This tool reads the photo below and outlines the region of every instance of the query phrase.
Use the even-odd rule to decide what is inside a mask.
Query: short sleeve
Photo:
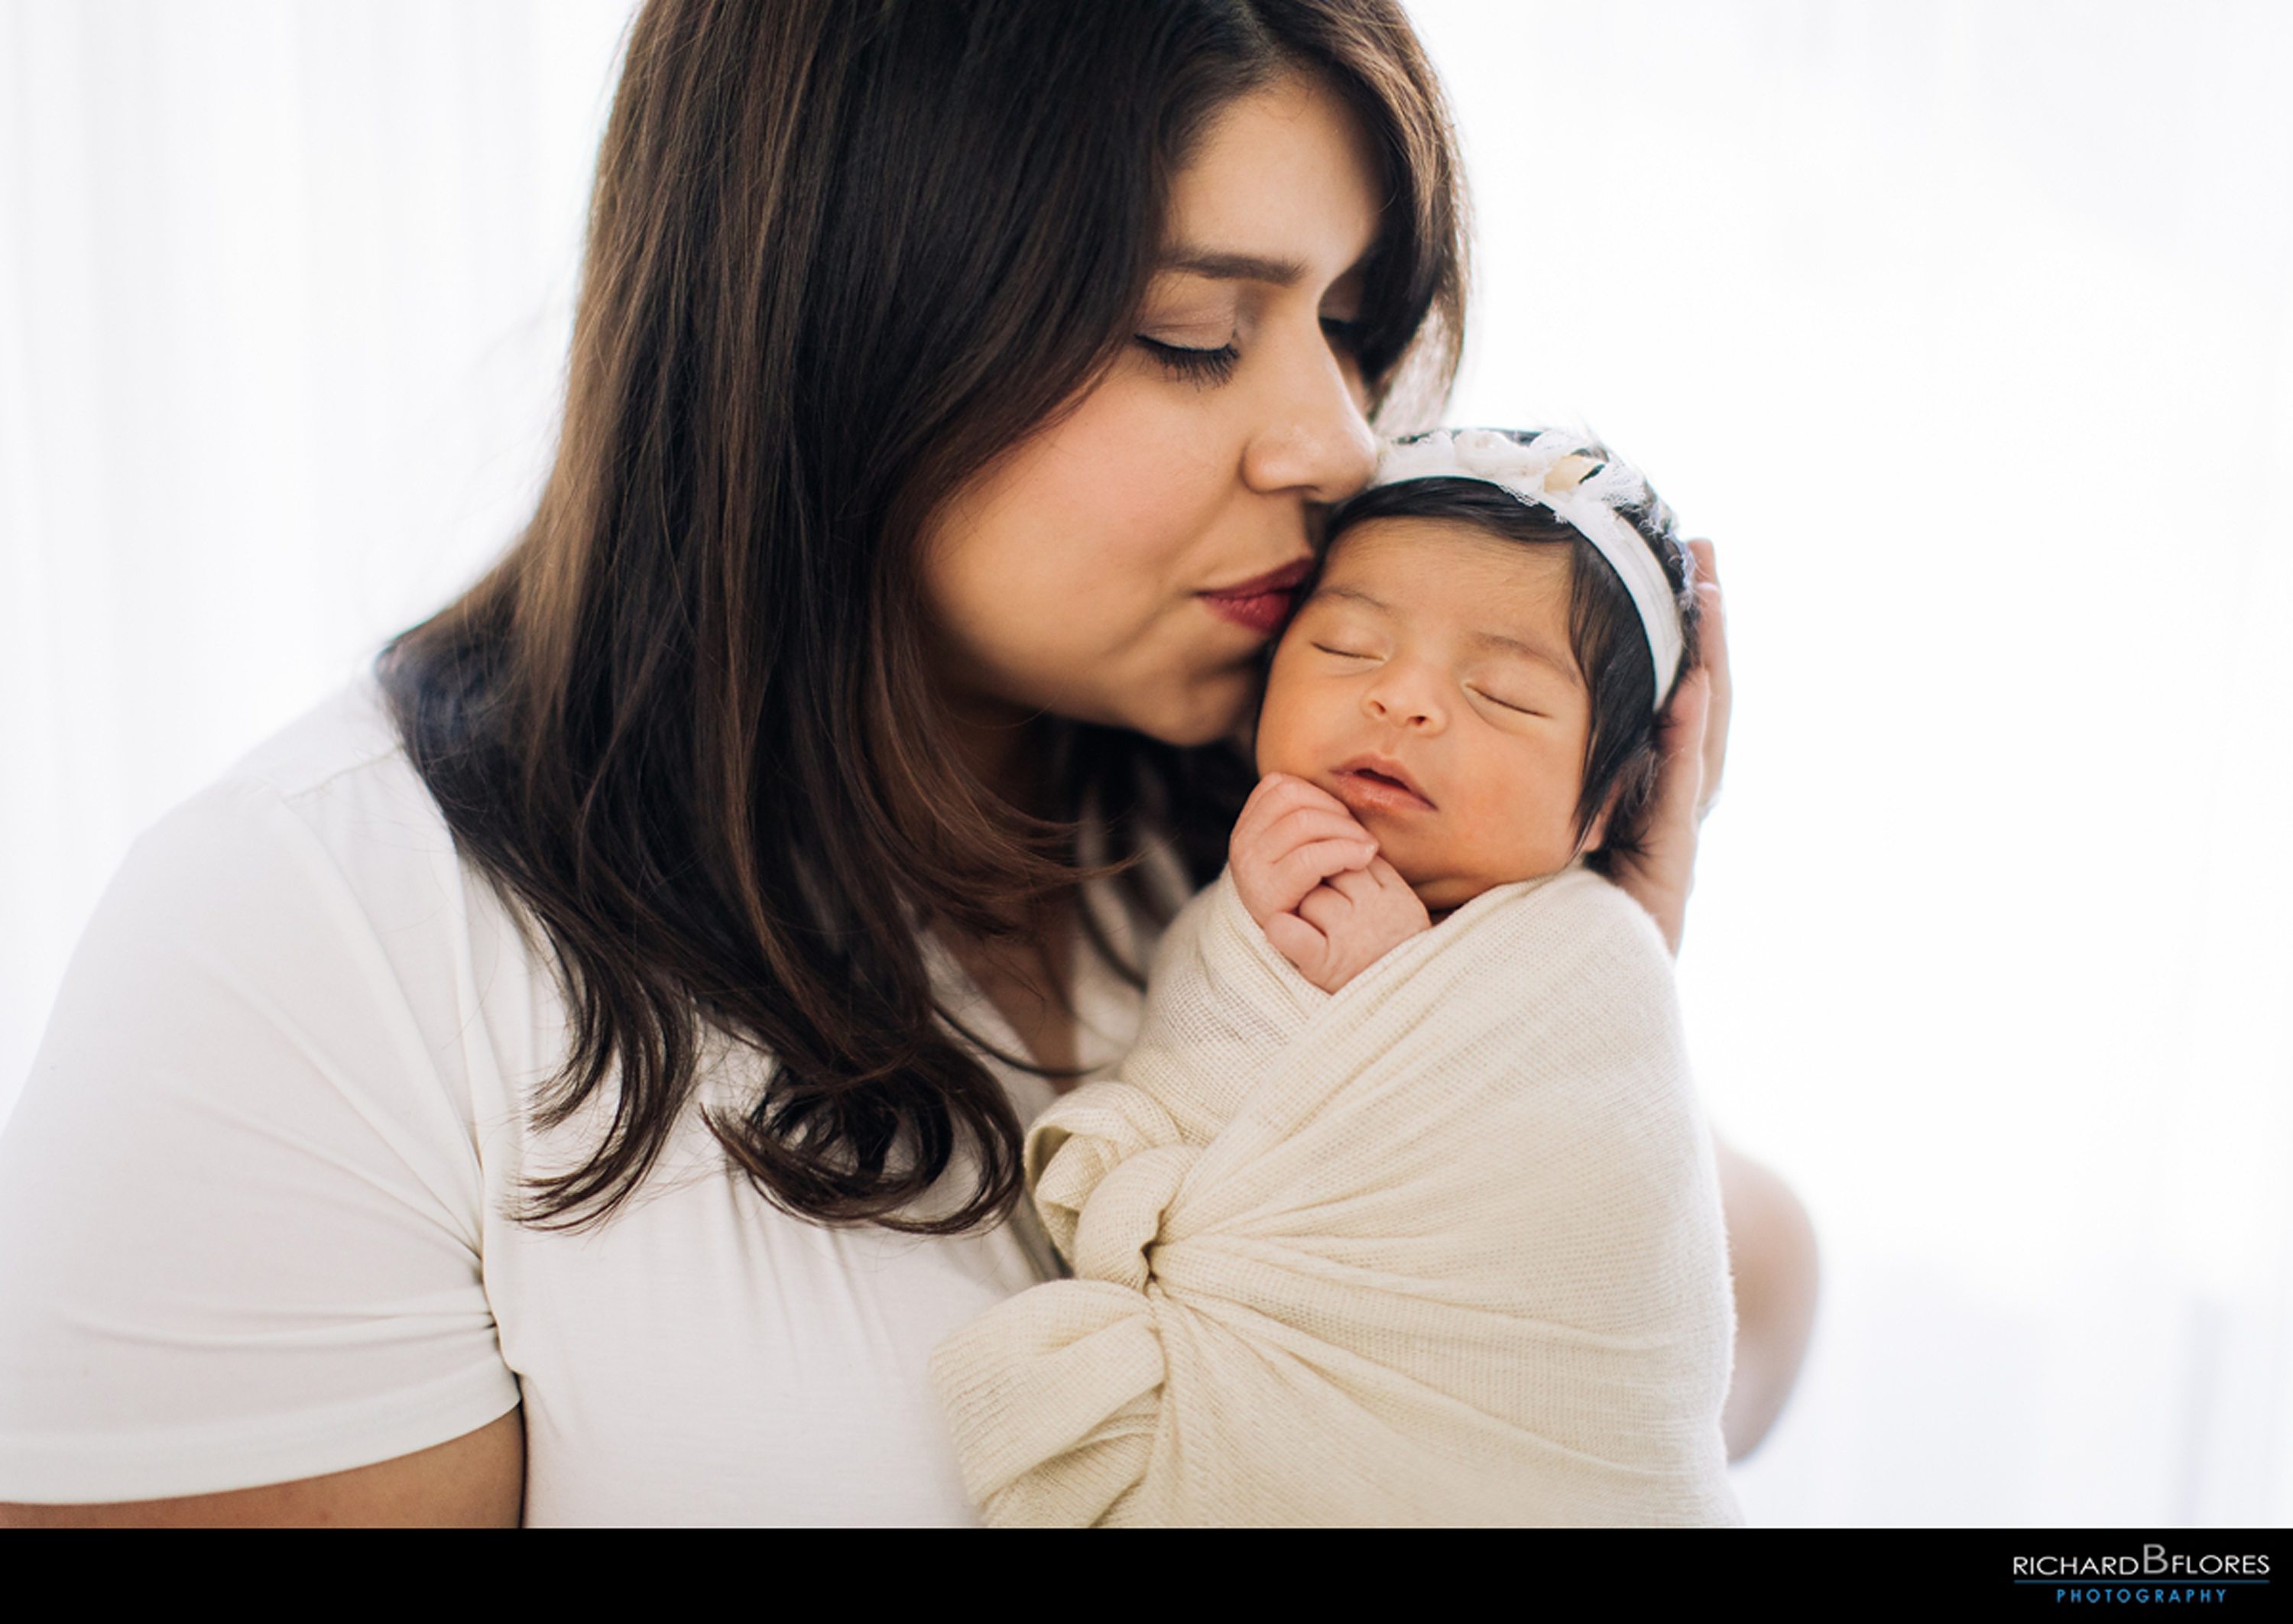
[[[353,889],[325,843],[267,783],[228,780],[177,809],[137,841],[77,947],[20,1102],[0,1140],[0,1500],[60,1502],[140,1499],[225,1491],[346,1470],[441,1443],[486,1424],[519,1403],[517,1382],[503,1362],[481,1269],[484,1191],[467,1096],[450,1071],[457,1034],[425,1031],[402,977],[407,951],[385,952],[381,937],[437,902],[377,908],[370,875]]]

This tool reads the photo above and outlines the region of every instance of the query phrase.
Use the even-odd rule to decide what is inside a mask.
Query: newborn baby
[[[990,1521],[1007,1523],[1733,1523],[1720,1426],[1734,1325],[1712,1145],[1688,1077],[1667,953],[1651,922],[1599,869],[1635,838],[1656,781],[1655,720],[1693,650],[1691,562],[1651,491],[1598,445],[1556,431],[1422,436],[1390,448],[1373,487],[1335,514],[1325,555],[1273,657],[1256,744],[1262,780],[1236,826],[1227,871],[1174,920],[1155,957],[1139,1041],[1117,1080],[1084,1086],[1030,1131],[1026,1167],[1038,1212],[1076,1277],[1020,1294],[949,1340],[934,1362],[970,1492]]]
[[[1556,874],[1586,853],[1633,842],[1654,780],[1654,719],[1678,667],[1695,602],[1668,513],[1606,453],[1479,431],[1461,460],[1453,440],[1407,441],[1386,458],[1379,485],[1339,513],[1322,567],[1277,646],[1256,736],[1261,784],[1236,825],[1230,854],[1241,898],[1274,943],[1317,986],[1333,992],[1398,942],[1496,885]],[[1539,494],[1561,497],[1638,554],[1668,649],[1653,656],[1633,599],[1600,551],[1552,508],[1462,474],[1474,464],[1535,471]],[[1605,469],[1608,500],[1583,482]]]

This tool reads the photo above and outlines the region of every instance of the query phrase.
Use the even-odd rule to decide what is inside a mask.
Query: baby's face
[[[1455,908],[1495,885],[1552,874],[1568,865],[1580,849],[1575,819],[1590,723],[1589,698],[1568,639],[1568,549],[1514,544],[1457,521],[1412,518],[1367,521],[1338,539],[1315,594],[1300,610],[1275,654],[1255,741],[1258,770],[1301,777],[1341,800],[1380,843],[1382,854],[1434,912]],[[1405,775],[1414,792],[1381,775]]]

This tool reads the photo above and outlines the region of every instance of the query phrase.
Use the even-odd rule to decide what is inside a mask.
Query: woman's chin
[[[1255,714],[1255,687],[1230,704],[1196,707],[1168,718],[1142,719],[1130,724],[1135,730],[1173,747],[1195,748],[1230,739],[1248,750],[1250,725]]]
[[[1255,668],[1217,675],[1192,684],[1179,679],[1155,684],[1143,681],[1128,689],[1103,691],[1089,697],[1071,693],[1065,703],[1056,699],[1040,704],[1037,709],[1085,723],[1135,732],[1172,747],[1193,748],[1234,739],[1246,748],[1262,688]],[[1165,703],[1151,703],[1159,695]]]

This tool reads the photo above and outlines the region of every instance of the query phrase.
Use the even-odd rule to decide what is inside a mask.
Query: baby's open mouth
[[[1393,763],[1378,764],[1358,757],[1336,769],[1335,776],[1342,788],[1349,788],[1373,805],[1382,806],[1412,806],[1431,809],[1435,804]]]

